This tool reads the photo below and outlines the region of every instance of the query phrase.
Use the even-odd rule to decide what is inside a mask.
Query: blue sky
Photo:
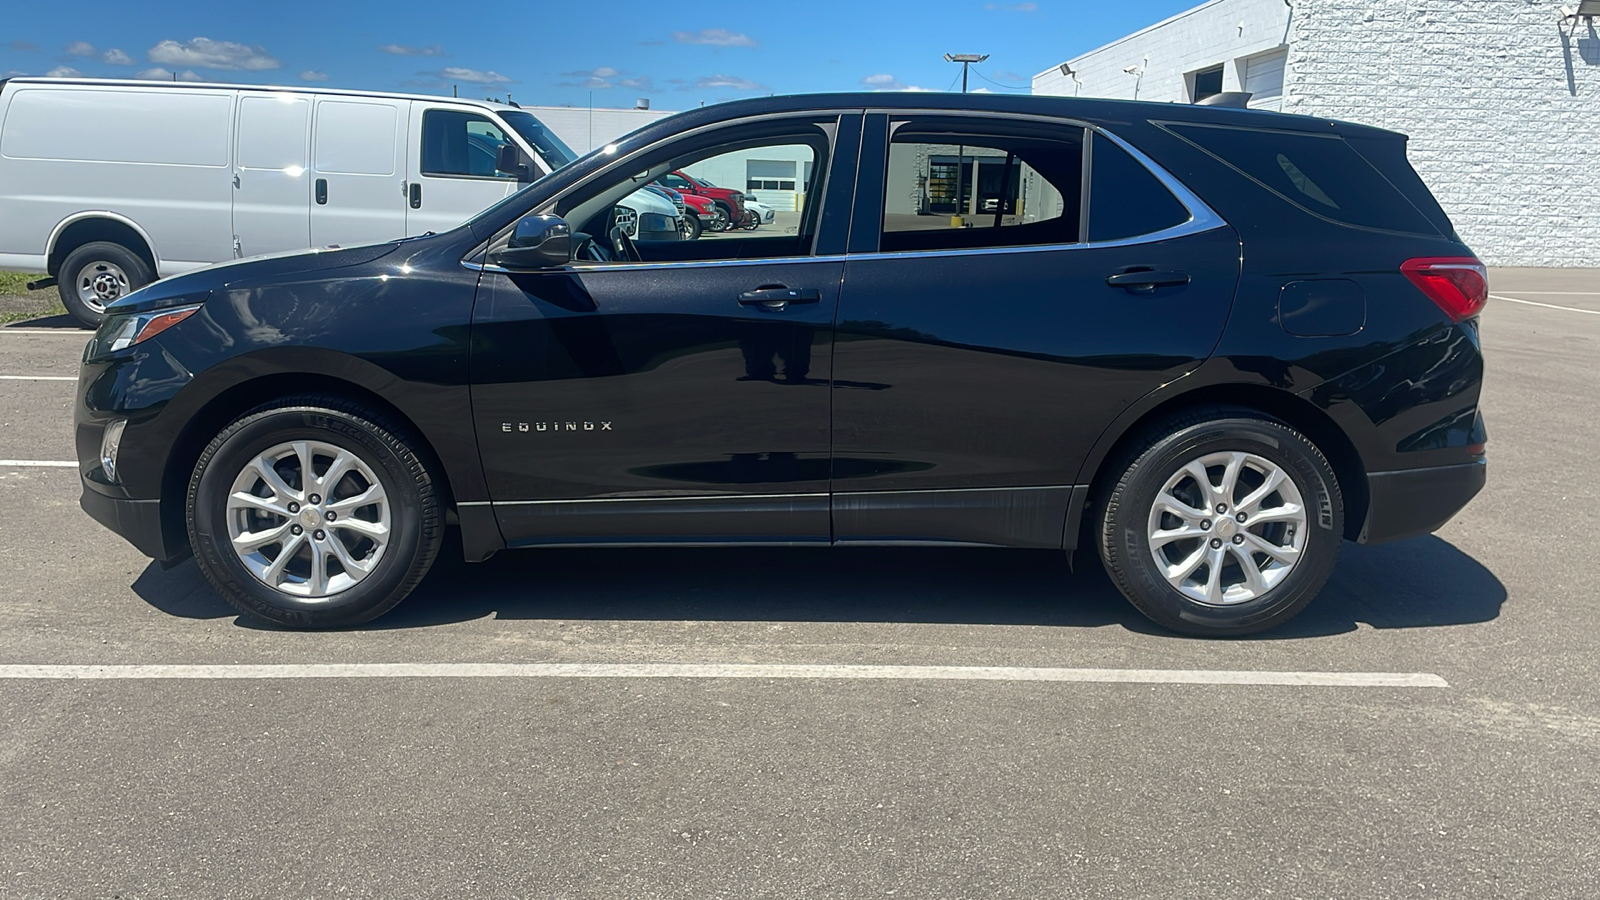
[[[920,3],[820,0],[807,3],[723,2],[421,2],[226,3],[173,0],[157,3],[87,0],[68,3],[9,0],[0,24],[0,75],[63,73],[329,86],[449,94],[454,83],[464,96],[510,96],[522,103],[588,105],[631,107],[636,97],[649,97],[656,109],[673,110],[752,95],[862,89],[958,89],[959,66],[942,60],[943,53],[990,53],[991,59],[975,68],[969,87],[1003,91],[1002,85],[1026,87],[1032,74],[1194,5],[1193,0],[1155,0],[1139,4],[1067,0],[1028,2],[929,0]]]

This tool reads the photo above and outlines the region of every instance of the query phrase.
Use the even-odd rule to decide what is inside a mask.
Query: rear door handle
[[[790,289],[782,287],[768,287],[745,292],[739,295],[738,301],[741,305],[760,306],[771,309],[781,309],[790,304],[817,303],[821,301],[821,292],[817,289]]]
[[[1110,286],[1123,288],[1134,293],[1149,293],[1159,287],[1184,285],[1190,283],[1191,278],[1188,272],[1155,270],[1146,269],[1119,273],[1107,276],[1106,283]]]
[[[319,205],[326,205],[328,201],[328,186],[327,179],[323,178],[319,178],[315,180],[315,202]]]
[[[422,204],[422,185],[418,182],[412,182],[410,185],[409,201],[411,209],[419,209]]]

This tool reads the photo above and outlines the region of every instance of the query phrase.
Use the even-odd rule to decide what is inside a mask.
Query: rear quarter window
[[[1315,216],[1353,226],[1427,235],[1439,234],[1438,230],[1399,190],[1339,136],[1226,126],[1166,123],[1162,127],[1224,163],[1291,204]]]

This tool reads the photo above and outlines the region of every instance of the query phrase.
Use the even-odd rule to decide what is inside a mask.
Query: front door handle
[[[1126,271],[1108,276],[1105,281],[1109,286],[1122,288],[1135,293],[1150,293],[1159,287],[1184,285],[1192,281],[1188,272],[1164,270],[1142,269],[1133,271]]]
[[[319,205],[326,205],[328,201],[328,183],[326,178],[319,178],[315,180],[315,202]]]
[[[409,190],[409,201],[411,209],[417,209],[421,208],[422,202],[422,185],[418,182],[411,182]]]
[[[767,287],[741,293],[738,298],[740,305],[759,306],[770,309],[784,309],[790,304],[817,303],[821,301],[821,292],[817,289],[791,289],[780,287]]]

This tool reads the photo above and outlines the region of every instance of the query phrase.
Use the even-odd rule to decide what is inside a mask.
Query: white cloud
[[[381,51],[392,55],[405,56],[430,57],[441,57],[446,55],[440,45],[416,46],[393,44],[388,44],[377,47]]]
[[[487,71],[456,67],[446,67],[440,70],[419,72],[418,75],[454,82],[464,82],[480,84],[491,84],[516,83],[514,79],[491,70]]]
[[[21,40],[13,40],[9,42],[9,49],[19,52],[35,52],[40,49],[38,45],[32,42]]]
[[[711,28],[692,32],[682,31],[673,32],[673,39],[680,43],[709,45],[727,47],[757,47],[757,42],[747,35],[719,28]]]
[[[650,77],[646,76],[639,76],[619,80],[615,83],[619,86],[642,91],[650,91],[654,90],[654,85]]]
[[[196,37],[188,41],[163,40],[149,50],[147,54],[150,61],[171,66],[194,66],[217,69],[258,71],[281,68],[281,63],[259,46],[253,47],[229,41],[216,41],[203,37]]]
[[[110,48],[103,53],[102,58],[105,63],[115,65],[135,65],[135,60],[119,48]]]
[[[614,81],[620,73],[617,69],[607,66],[602,66],[592,70],[578,70],[562,72],[562,76],[571,80],[557,83],[557,87],[564,87],[597,90],[608,89],[616,85]]]
[[[68,56],[86,58],[94,57],[97,53],[95,46],[85,41],[74,41],[64,46],[64,51]]]
[[[318,81],[327,81],[329,77],[326,72],[308,69],[300,72],[298,76],[300,80],[309,82]]]
[[[898,91],[921,92],[931,91],[932,89],[911,85],[907,85],[891,74],[885,73],[880,73],[867,76],[861,79],[862,86],[871,91]]]
[[[154,67],[137,72],[134,77],[146,80],[198,82],[206,80],[192,70],[185,70],[177,74],[175,80],[173,71],[160,67]]]
[[[68,66],[58,66],[45,73],[47,77],[74,78],[83,76],[83,73],[76,69]]]
[[[698,78],[691,84],[678,88],[682,90],[706,90],[729,89],[740,91],[765,91],[770,90],[767,86],[741,77],[721,74]]]

